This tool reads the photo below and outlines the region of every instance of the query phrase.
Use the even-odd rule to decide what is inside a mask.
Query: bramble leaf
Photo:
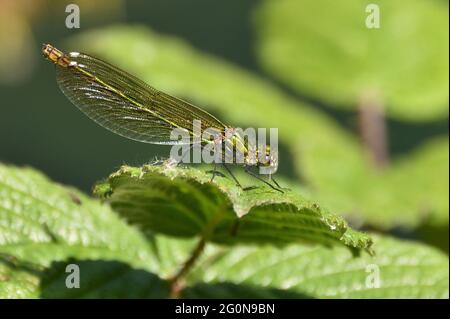
[[[260,184],[256,189],[245,190],[235,185],[233,181],[225,177],[218,176],[210,183],[211,175],[197,169],[174,167],[163,163],[162,165],[147,165],[140,168],[124,166],[97,187],[97,196],[106,197],[110,206],[131,224],[139,226],[144,233],[161,233],[172,236],[183,237],[204,236],[208,241],[224,244],[247,243],[270,243],[278,245],[295,242],[317,243],[327,245],[342,244],[352,248],[370,250],[372,241],[367,235],[351,230],[344,220],[289,190],[282,193]]]
[[[97,297],[120,298],[140,298],[167,297],[173,293],[170,280],[194,250],[196,239],[178,239],[160,235],[143,238],[139,231],[123,222],[107,207],[87,197],[78,191],[52,182],[33,169],[0,165],[0,218],[1,226],[0,257],[0,298],[40,297],[45,298],[90,298]],[[436,250],[420,244],[405,242],[376,235],[375,239],[376,257],[365,254],[356,257],[341,244],[330,248],[292,243],[280,247],[265,244],[251,245],[208,245],[194,266],[176,289],[179,297],[202,297],[206,298],[279,297],[296,298],[311,297],[400,298],[413,297],[448,298],[448,257]],[[70,264],[78,266],[80,270],[80,289],[68,289],[65,282],[70,274],[66,267]],[[197,176],[188,176],[196,171],[174,178],[174,187],[192,191],[187,185],[190,178],[201,179],[202,173]],[[219,184],[227,188],[228,181],[222,180]],[[199,191],[205,191],[205,185],[199,187]],[[104,195],[107,188],[98,189]],[[172,182],[166,177],[169,181],[162,183],[167,186]],[[210,185],[211,189],[217,189],[218,185]],[[192,186],[201,182],[190,181]],[[139,171],[134,167],[129,173]]]

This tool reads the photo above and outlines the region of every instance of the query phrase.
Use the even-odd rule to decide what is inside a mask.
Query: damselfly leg
[[[269,182],[265,180],[257,174],[249,170],[248,167],[245,167],[245,172],[259,180],[267,185],[273,189],[282,193],[284,193],[284,192],[281,188],[278,183],[275,182],[276,186],[273,185]]]
[[[217,176],[225,177],[225,175],[219,171],[217,169],[217,163],[215,163],[213,169],[214,170],[210,170],[206,172],[209,173],[213,174],[212,175],[210,182],[213,182],[214,178]]]
[[[232,172],[228,166],[224,163],[222,163],[222,164],[229,174],[233,179],[235,181],[236,185],[240,187],[240,188],[244,188],[242,186]]]

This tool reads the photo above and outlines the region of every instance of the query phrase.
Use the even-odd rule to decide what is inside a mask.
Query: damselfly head
[[[271,151],[270,145],[266,145],[262,153],[261,154],[258,149],[258,157],[257,155],[258,162],[258,166],[267,167],[272,169],[276,171],[276,170],[278,166],[278,153],[273,151]]]

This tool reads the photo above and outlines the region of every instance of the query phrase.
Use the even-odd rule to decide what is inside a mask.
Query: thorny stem
[[[363,143],[374,167],[380,170],[384,168],[389,164],[388,143],[386,123],[385,119],[384,108],[377,94],[373,92],[369,92],[362,96],[358,104],[359,130],[361,137]]]

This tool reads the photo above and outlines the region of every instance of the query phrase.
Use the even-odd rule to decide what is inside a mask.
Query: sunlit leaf
[[[326,249],[291,245],[280,251],[271,247],[242,247],[229,251],[220,253],[220,257],[210,262],[206,259],[188,277],[189,286],[185,289],[183,296],[193,298],[367,298],[448,298],[448,257],[436,250],[419,244],[375,236],[375,243],[377,254],[375,258],[367,255],[354,258],[349,251],[342,248]]]
[[[107,207],[73,189],[56,184],[34,170],[0,165],[0,217],[1,225],[0,258],[0,298],[38,297],[43,298],[148,298],[173,296],[170,278],[178,271],[193,250],[197,238],[187,240],[158,236],[147,236],[147,241],[140,235],[139,231],[127,225]],[[345,246],[328,248],[318,245],[289,244],[280,249],[272,245],[207,245],[203,253],[176,290],[179,297],[228,298],[274,298],[278,297],[295,298],[351,297],[358,298],[448,298],[448,257],[434,249],[415,243],[409,243],[374,235],[377,254],[375,258],[365,253],[356,258]],[[80,289],[67,289],[67,264],[78,265],[81,274]],[[227,181],[223,180],[218,183],[227,188]],[[176,187],[181,187],[185,182],[180,182]]]
[[[369,236],[349,229],[345,221],[323,209],[319,205],[306,200],[300,195],[288,190],[284,194],[274,190],[263,184],[252,190],[244,190],[236,185],[228,178],[217,176],[212,184],[210,175],[196,169],[176,168],[167,165],[155,166],[148,165],[138,168],[125,166],[110,176],[106,182],[97,185],[96,194],[106,198],[111,207],[131,224],[139,226],[144,233],[159,233],[179,237],[204,236],[207,241],[225,244],[248,243],[270,243],[279,245],[294,242],[320,243],[328,246],[340,244],[353,248],[370,250],[372,242]]]
[[[0,297],[36,297],[45,292],[52,294],[42,286],[41,279],[46,269],[54,262],[60,262],[62,286],[67,275],[64,268],[69,262],[62,263],[71,257],[80,261],[103,260],[105,274],[108,267],[113,266],[112,271],[122,270],[122,275],[129,271],[131,277],[135,277],[135,268],[158,272],[158,260],[152,252],[148,243],[140,233],[125,224],[107,207],[93,200],[76,190],[53,183],[40,173],[30,168],[19,168],[0,165]],[[164,291],[159,285],[154,292],[150,287],[145,293],[164,296]],[[120,287],[116,287],[116,291],[111,294],[120,294]],[[118,280],[126,282],[127,275]],[[94,289],[89,285],[88,290]]]

